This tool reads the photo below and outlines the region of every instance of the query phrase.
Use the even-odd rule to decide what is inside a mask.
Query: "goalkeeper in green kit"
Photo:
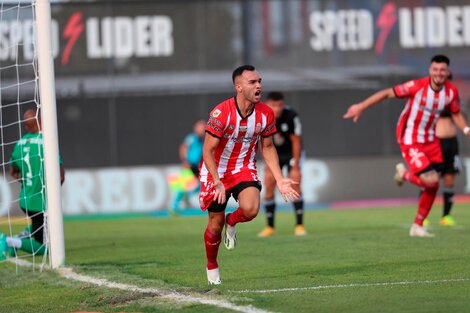
[[[39,115],[39,109],[28,109],[23,116],[23,124],[27,133],[16,143],[11,156],[10,165],[10,173],[12,177],[21,183],[21,190],[19,196],[19,205],[22,211],[31,219],[32,223],[18,236],[12,237],[8,237],[0,232],[0,260],[5,259],[7,253],[13,257],[18,249],[36,255],[44,255],[47,251],[44,235],[45,231],[44,226],[44,213],[46,209],[44,164],[43,147],[43,139],[41,129],[41,123]],[[61,163],[60,168],[61,184],[64,180],[64,170]],[[58,162],[62,163],[60,157]]]

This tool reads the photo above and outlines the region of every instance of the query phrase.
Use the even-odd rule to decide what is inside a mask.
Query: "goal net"
[[[19,265],[26,264],[41,268],[48,266],[57,267],[63,264],[63,242],[62,219],[60,211],[60,196],[56,193],[60,185],[58,174],[58,161],[57,134],[52,57],[50,45],[50,36],[39,33],[50,30],[50,1],[41,0],[17,1],[1,0],[0,5],[0,140],[1,150],[0,195],[0,262],[11,262]],[[57,248],[50,243],[58,242]],[[51,219],[55,224],[51,225]]]

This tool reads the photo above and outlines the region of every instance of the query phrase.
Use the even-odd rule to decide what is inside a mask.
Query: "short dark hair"
[[[439,55],[434,55],[431,60],[431,63],[447,63],[445,64],[450,65],[450,61],[448,57],[446,55],[438,54]]]
[[[255,67],[251,65],[242,65],[235,69],[232,74],[232,79],[233,83],[235,82],[235,78],[242,75],[244,71],[254,71],[255,69]]]
[[[284,100],[284,94],[282,92],[276,91],[271,91],[273,92],[269,92],[267,96],[267,100],[271,100],[275,101]]]

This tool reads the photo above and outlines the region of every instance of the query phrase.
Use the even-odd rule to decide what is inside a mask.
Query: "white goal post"
[[[49,236],[50,261],[52,268],[57,268],[65,264],[65,252],[62,211],[61,207],[59,155],[55,87],[54,69],[52,49],[51,30],[51,9],[49,0],[36,0],[36,23],[34,30],[36,37],[38,61],[40,101],[41,105],[41,114],[44,145],[44,157],[46,186],[47,216]]]
[[[65,264],[65,256],[63,221],[61,202],[61,180],[59,160],[58,135],[53,55],[51,35],[51,5],[49,0],[0,0],[0,27],[2,34],[0,42],[0,262],[9,261],[19,265],[25,259],[35,267],[43,268],[48,263],[50,268],[57,269]],[[41,126],[38,131],[27,124],[26,111],[39,109],[41,113]],[[20,231],[22,225],[27,227]]]

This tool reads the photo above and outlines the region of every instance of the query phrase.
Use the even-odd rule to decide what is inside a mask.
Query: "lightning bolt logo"
[[[376,26],[381,30],[377,38],[374,50],[376,54],[382,54],[384,47],[386,41],[397,20],[396,11],[396,4],[392,2],[387,2],[383,7],[378,17],[376,22]]]
[[[63,65],[68,64],[70,60],[70,56],[74,46],[75,46],[76,42],[85,28],[82,20],[83,14],[80,12],[76,12],[72,14],[67,23],[63,33],[63,38],[68,40],[66,45],[63,51],[61,59],[61,64]]]

